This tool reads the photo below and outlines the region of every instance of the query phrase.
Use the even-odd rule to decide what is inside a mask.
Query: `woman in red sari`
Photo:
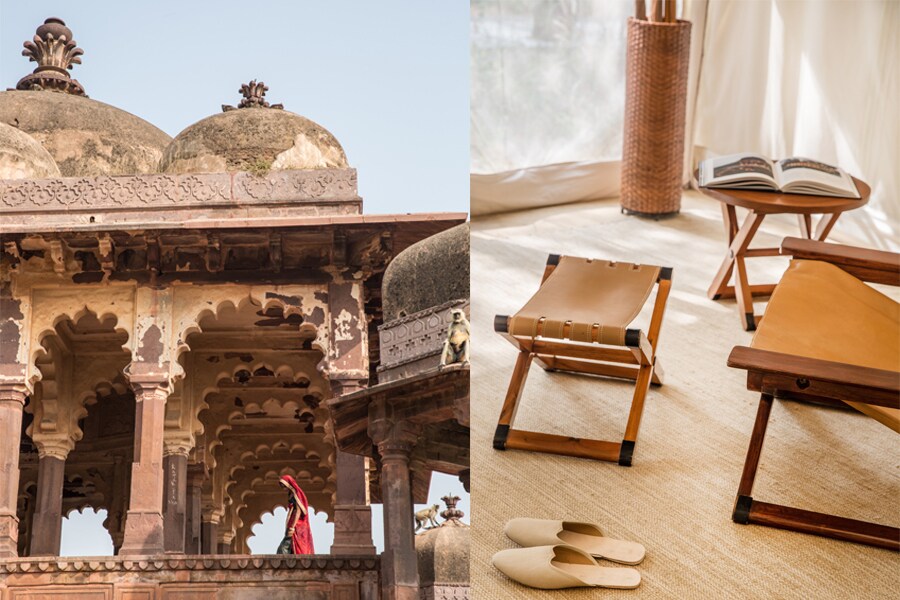
[[[289,492],[289,503],[285,538],[278,550],[278,554],[293,554],[298,555],[315,553],[309,522],[308,503],[306,496],[295,480],[289,475],[283,475],[278,482]]]

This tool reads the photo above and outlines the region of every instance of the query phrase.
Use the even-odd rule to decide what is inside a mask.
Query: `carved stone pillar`
[[[128,498],[130,487],[130,463],[120,454],[113,457],[114,462],[113,481],[113,494],[111,504],[108,510],[108,530],[112,540],[114,549],[114,554],[118,555],[124,540],[125,519],[128,506]]]
[[[60,551],[62,518],[62,502],[64,481],[65,461],[68,454],[68,448],[39,445],[38,479],[36,497],[36,505],[30,537],[29,556],[58,556]]]
[[[186,518],[184,552],[188,554],[200,554],[201,550],[200,540],[201,536],[201,500],[203,472],[201,465],[188,465],[186,496]]]
[[[0,558],[13,558],[17,556],[17,545],[19,524],[16,514],[19,483],[19,447],[21,432],[23,409],[26,395],[23,389],[17,389],[12,387],[0,386]]]
[[[337,478],[336,501],[334,509],[334,541],[330,551],[333,555],[375,555],[375,549],[372,536],[371,508],[369,503],[368,480],[365,457],[346,453],[339,450],[336,453],[336,472]],[[337,396],[348,394],[363,389],[362,381],[352,380],[350,381],[332,381],[332,388]]]
[[[165,404],[168,392],[168,381],[152,381],[137,379],[133,375],[131,380],[136,399],[135,450],[132,471],[129,509],[126,516],[124,540],[120,555],[154,555],[164,553],[163,496],[163,443]]]
[[[163,469],[165,478],[163,487],[164,493],[163,519],[164,523],[164,546],[166,552],[179,553],[185,553],[185,538],[187,514],[187,463],[189,450],[185,444],[174,444],[166,443],[164,448]]]
[[[402,420],[396,421],[384,415],[384,407],[372,406],[370,410],[370,435],[380,454],[382,466],[380,477],[381,483],[384,520],[385,549],[382,558],[384,581],[384,596],[386,600],[419,600],[417,560],[413,529],[413,508],[409,466],[410,456],[420,432],[411,424]]]
[[[205,555],[216,554],[218,550],[218,520],[214,521],[204,515],[201,526],[201,553]]]

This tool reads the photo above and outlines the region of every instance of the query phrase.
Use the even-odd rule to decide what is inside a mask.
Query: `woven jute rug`
[[[680,217],[656,222],[620,215],[617,202],[607,201],[517,213],[475,220],[472,230],[472,321],[474,329],[472,367],[472,586],[477,600],[536,598],[797,598],[896,598],[900,587],[900,556],[889,551],[770,528],[732,523],[730,517],[759,397],[746,389],[746,373],[725,367],[732,346],[748,344],[752,334],[742,331],[734,301],[708,301],[705,292],[725,252],[725,233],[718,204],[688,192]],[[665,387],[650,389],[632,467],[545,454],[493,450],[491,440],[517,351],[491,329],[493,314],[513,314],[537,289],[547,256],[550,252],[675,267],[672,292],[660,339],[659,355],[666,374]],[[892,525],[900,523],[900,442],[895,433],[871,419],[852,412],[776,400],[753,496],[761,500]],[[598,522],[609,536],[642,542],[649,552],[639,568],[643,581],[637,590],[534,591],[511,582],[490,565],[491,554],[514,545],[502,533],[505,521],[520,516]],[[533,365],[515,425],[526,430],[621,441],[633,388],[626,382],[548,373]],[[755,244],[777,245],[783,235],[797,235],[796,220],[786,217],[766,220]],[[751,279],[757,283],[776,282],[788,262],[783,258],[748,260]],[[842,241],[839,223],[832,237]],[[897,290],[884,289],[897,299]]]

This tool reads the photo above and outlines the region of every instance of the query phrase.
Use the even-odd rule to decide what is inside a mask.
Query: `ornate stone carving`
[[[65,92],[75,95],[85,96],[85,91],[79,82],[71,78],[67,71],[77,64],[81,64],[82,49],[77,47],[71,30],[67,27],[62,19],[51,17],[38,27],[32,41],[25,41],[22,54],[39,65],[32,73],[22,78],[17,84],[16,90],[49,90]]]
[[[230,173],[194,174],[181,176],[165,175],[145,175],[86,178],[63,178],[36,180],[0,180],[0,212],[32,212],[133,207],[176,207],[311,202],[358,202],[356,173],[354,168],[311,171],[274,171],[265,176],[257,176],[246,172]]]
[[[283,109],[283,104],[269,104],[264,97],[269,88],[261,81],[253,80],[246,84],[242,84],[239,90],[243,97],[237,107],[238,109],[251,108],[262,108]],[[223,112],[237,109],[233,106],[227,105],[222,105]]]
[[[433,355],[440,355],[448,326],[451,321],[451,309],[462,308],[468,304],[468,300],[456,300],[383,324],[379,328],[381,359],[381,368],[385,369]]]
[[[248,569],[294,570],[305,569],[352,571],[370,571],[378,568],[379,559],[374,557],[363,558],[320,556],[303,557],[295,556],[237,556],[182,556],[177,558],[144,557],[130,559],[122,557],[88,558],[25,558],[0,561],[0,574],[33,573],[104,573],[171,571],[202,571],[219,570],[240,571]]]

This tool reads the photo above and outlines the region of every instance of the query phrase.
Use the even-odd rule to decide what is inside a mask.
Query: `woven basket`
[[[624,210],[631,213],[655,216],[676,214],[680,209],[682,174],[684,154],[684,138],[691,24],[688,20],[671,23],[656,23],[630,18],[628,24],[626,71],[626,95],[621,186],[621,203]]]

